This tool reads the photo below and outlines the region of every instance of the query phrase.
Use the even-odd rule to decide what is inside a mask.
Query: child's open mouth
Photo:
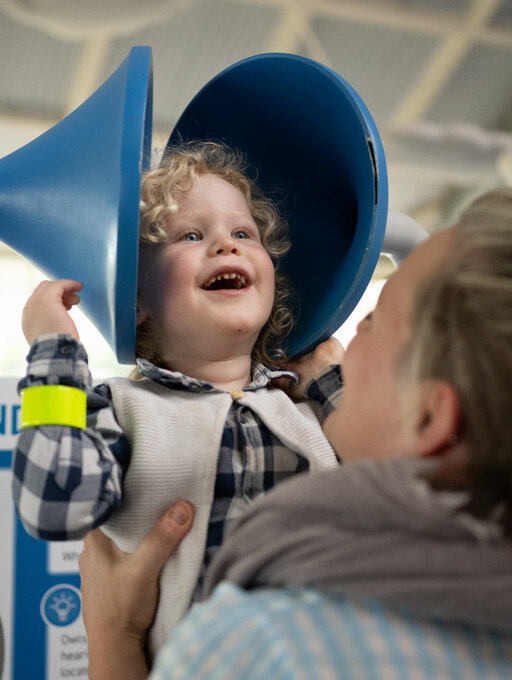
[[[203,285],[203,290],[222,290],[226,289],[231,290],[236,290],[245,288],[248,284],[246,279],[242,274],[231,272],[227,272],[214,276]]]

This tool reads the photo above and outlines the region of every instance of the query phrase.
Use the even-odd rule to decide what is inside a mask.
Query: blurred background
[[[247,56],[272,51],[293,53],[313,58],[334,69],[356,89],[369,108],[379,128],[387,158],[390,189],[390,208],[410,215],[431,233],[448,225],[461,208],[478,193],[501,184],[512,184],[512,0],[143,0],[0,0],[0,158],[8,154],[47,130],[79,105],[115,70],[135,44],[152,46],[154,63],[154,146],[162,147],[179,116],[196,92],[222,69]],[[23,375],[27,349],[19,323],[24,301],[43,276],[19,256],[0,243],[0,377]],[[111,350],[79,310],[74,315],[89,353],[94,376],[127,375],[129,367],[118,365]],[[352,335],[358,319],[372,307],[391,266],[382,258],[367,294],[338,335],[345,344]]]

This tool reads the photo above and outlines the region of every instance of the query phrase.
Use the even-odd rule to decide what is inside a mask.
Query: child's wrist
[[[64,385],[37,385],[39,386],[28,387],[22,390],[21,417],[21,429],[46,425],[69,426],[85,430],[86,422],[86,392],[77,388]]]

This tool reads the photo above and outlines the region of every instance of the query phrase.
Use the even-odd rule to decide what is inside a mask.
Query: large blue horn
[[[174,129],[168,144],[184,139],[220,139],[245,152],[263,189],[279,196],[291,226],[293,246],[283,265],[293,280],[302,309],[288,343],[290,356],[306,352],[335,331],[353,310],[371,278],[383,241],[387,212],[387,177],[381,140],[368,110],[356,92],[335,72],[312,60],[288,54],[263,54],[238,62],[209,82],[190,103]],[[137,46],[106,82],[85,103],[42,136],[0,161],[0,238],[51,277],[83,280],[82,307],[108,342],[122,364],[134,359],[137,271],[138,213],[141,171],[149,165],[152,109],[151,50]]]
[[[0,239],[24,256],[51,278],[72,278],[84,282],[81,306],[115,352],[120,363],[128,363],[134,360],[140,177],[150,158],[152,119],[152,61],[150,47],[134,47],[118,69],[83,104],[43,135],[0,161]]]
[[[383,149],[377,129],[365,104],[351,86],[334,71],[316,62],[296,55],[277,53],[258,55],[241,61],[226,69],[204,86],[182,114],[169,140],[169,146],[184,140],[199,139],[220,140],[245,152],[262,188],[281,197],[291,230],[292,248],[282,266],[291,276],[300,300],[301,312],[287,344],[290,357],[305,352],[335,332],[352,311],[366,288],[378,260],[384,236],[388,206],[387,176]]]

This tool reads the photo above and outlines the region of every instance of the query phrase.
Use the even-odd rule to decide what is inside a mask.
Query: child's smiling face
[[[246,201],[241,192],[228,182],[212,174],[198,176],[189,192],[183,193],[179,201],[179,210],[168,219],[168,241],[149,249],[151,254],[141,255],[140,305],[138,323],[151,316],[163,341],[162,353],[168,366],[173,366],[173,356],[181,353],[217,356],[222,347],[251,351],[258,335],[268,319],[274,302],[274,267],[271,259],[261,242],[259,232]]]

